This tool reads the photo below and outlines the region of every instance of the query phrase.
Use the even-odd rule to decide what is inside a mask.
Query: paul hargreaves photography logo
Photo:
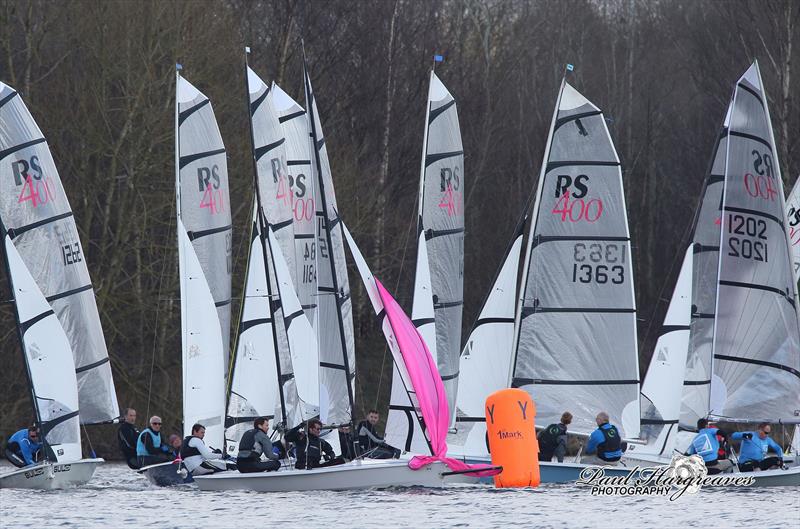
[[[607,474],[608,467],[590,466],[583,469],[576,483],[579,485],[590,486],[592,495],[611,495],[628,496],[639,495],[666,496],[673,502],[686,493],[695,494],[704,486],[748,486],[754,483],[755,477],[739,474],[724,474],[708,475],[707,469],[701,457],[697,455],[687,456],[675,455],[669,465],[645,467],[639,466],[631,468],[624,474]]]

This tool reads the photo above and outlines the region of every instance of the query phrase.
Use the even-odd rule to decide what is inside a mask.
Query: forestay
[[[686,250],[680,271],[660,333],[642,386],[641,399],[641,438],[647,442],[647,446],[640,448],[632,444],[629,449],[635,448],[636,455],[643,453],[671,458],[677,436],[684,375],[689,342],[691,310],[692,274],[694,251],[693,245]]]
[[[287,171],[292,194],[292,210],[294,225],[295,249],[294,260],[296,271],[296,291],[309,321],[316,329],[317,295],[317,247],[315,238],[316,212],[312,166],[312,154],[308,118],[305,110],[277,85],[272,83],[272,97],[286,141]]]
[[[639,434],[639,392],[635,305],[629,235],[620,164],[601,111],[564,81],[555,110],[539,182],[532,229],[527,248],[522,293],[517,315],[516,359],[513,369],[512,385],[529,391],[537,405],[537,422],[545,424],[557,422],[562,412],[568,409],[575,415],[570,431],[587,434],[596,428],[594,417],[600,411],[608,411],[612,423],[620,427],[627,438]]]
[[[719,274],[713,347],[713,371],[709,410],[709,416],[733,420],[796,420],[800,413],[800,331],[796,309],[796,282],[793,274],[785,221],[784,192],[766,98],[757,64],[753,64],[736,84],[728,122],[722,225],[720,241]]]
[[[318,339],[320,367],[320,417],[323,422],[337,424],[352,422],[352,408],[354,400],[353,384],[355,377],[355,352],[352,313],[352,305],[344,253],[343,237],[326,147],[315,98],[308,71],[304,70],[304,74],[310,133],[312,142],[315,195],[318,199],[316,206],[317,234],[316,268],[318,273],[317,298],[318,309],[316,330]]]
[[[54,311],[68,339],[78,383],[80,404],[80,423],[87,424],[109,422],[120,415],[107,351],[93,289],[72,211],[46,140],[21,98],[11,87],[0,82],[0,181],[3,189],[0,195],[0,219],[28,271]]]
[[[432,344],[431,330],[424,327],[433,323],[435,334],[435,350],[429,347],[436,360],[447,394],[450,416],[455,418],[455,406],[458,384],[463,297],[464,233],[464,155],[455,100],[437,76],[431,72],[426,114],[420,186],[418,233],[425,238],[421,242],[427,246],[427,264],[421,251],[418,255],[418,271],[415,282],[430,283],[430,293],[416,286],[412,316],[426,343]],[[434,310],[434,322],[419,316],[418,304],[426,305],[432,302]],[[420,275],[419,268],[428,268]]]
[[[178,216],[179,269],[181,289],[184,413],[184,434],[189,435],[192,424],[198,422],[206,426],[207,444],[221,449],[223,441],[224,396],[229,342],[231,279],[231,217],[228,193],[228,177],[225,150],[210,101],[177,73],[176,135],[176,181]]]
[[[51,461],[67,462],[81,460],[81,449],[77,382],[69,340],[60,322],[30,273],[8,234],[4,238],[4,249],[15,307],[22,350],[24,354],[37,418],[41,433],[48,448],[47,459]]]

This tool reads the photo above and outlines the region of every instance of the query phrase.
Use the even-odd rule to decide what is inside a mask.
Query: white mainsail
[[[642,386],[641,397],[641,430],[640,437],[646,441],[646,445],[642,447],[631,445],[634,449],[635,455],[644,454],[660,457],[671,458],[677,437],[681,399],[690,332],[694,248],[691,244],[686,251],[669,306]]]
[[[109,359],[92,285],[72,211],[46,140],[18,93],[0,81],[0,181],[3,189],[0,195],[0,218],[24,264],[55,313],[68,339],[77,380],[80,403],[80,423],[94,424],[112,421],[120,415]]]
[[[794,274],[797,282],[800,282],[800,177],[798,177],[786,202],[786,211],[788,223]]]
[[[737,82],[726,124],[725,139],[727,154],[725,159],[719,261],[713,346],[712,371],[708,415],[720,419],[751,422],[784,420],[797,421],[800,416],[800,323],[797,316],[795,280],[785,222],[784,192],[767,103],[758,66],[755,62]]]
[[[319,351],[320,379],[320,419],[326,423],[339,424],[350,423],[353,419],[355,364],[355,351],[352,312],[352,305],[344,253],[344,243],[330,166],[316,102],[308,71],[304,67],[306,102],[313,154],[313,166],[316,203],[317,233],[316,269],[318,273],[317,296],[317,323],[316,328]]]
[[[231,281],[231,217],[228,193],[229,186],[225,150],[210,101],[176,71],[176,190],[182,335],[184,435],[190,435],[193,423],[202,423],[206,428],[206,444],[222,449],[224,441],[225,387],[229,340]]]
[[[630,243],[620,164],[601,111],[563,80],[544,156],[533,214],[533,226],[528,242],[517,317],[512,385],[529,391],[537,405],[537,421],[543,424],[557,422],[563,411],[570,410],[574,417],[570,431],[586,434],[597,428],[593,417],[600,411],[606,411],[627,438],[639,435],[639,381],[636,332],[636,313],[632,273]]]
[[[46,447],[46,456],[49,461],[68,462],[80,460],[82,456],[81,449],[79,414],[79,399],[72,352],[68,338],[52,307],[47,301],[26,266],[7,231],[4,237],[4,250],[17,319],[18,330],[25,359],[38,425]]]

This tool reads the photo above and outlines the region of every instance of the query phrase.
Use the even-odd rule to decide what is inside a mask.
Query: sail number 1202
[[[625,280],[625,262],[627,250],[625,244],[603,243],[575,243],[573,250],[573,259],[572,282],[605,284],[609,281],[613,284],[622,284]]]
[[[765,220],[737,214],[729,214],[727,223],[728,239],[728,256],[764,262],[768,262],[767,225]]]

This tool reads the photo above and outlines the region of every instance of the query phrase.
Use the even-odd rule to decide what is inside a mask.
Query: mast
[[[325,235],[329,253],[329,260],[331,271],[331,277],[334,292],[332,293],[336,298],[336,314],[339,330],[344,371],[349,407],[349,424],[353,425],[354,398],[350,376],[350,370],[344,325],[341,313],[340,302],[340,289],[333,256],[334,248],[332,242],[324,180],[321,169],[320,147],[318,143],[318,132],[316,126],[316,118],[314,96],[312,91],[306,58],[303,50],[304,78],[307,111],[309,116],[310,130],[316,165],[316,175],[319,188],[324,221]],[[344,240],[344,232],[341,236]]]
[[[255,153],[255,141],[253,133],[253,124],[249,94],[248,77],[247,72],[249,67],[248,58],[251,48],[245,47],[245,100],[248,119],[251,148],[251,155],[253,166],[253,172],[255,184],[255,196],[257,215],[258,230],[264,262],[268,295],[270,301],[269,305],[272,310],[273,295],[269,272],[269,259],[267,249],[268,242],[266,221],[261,198],[257,164]],[[283,425],[288,426],[286,411],[286,405],[278,342],[274,322],[271,326],[273,343],[276,359],[276,370],[281,411]]]

